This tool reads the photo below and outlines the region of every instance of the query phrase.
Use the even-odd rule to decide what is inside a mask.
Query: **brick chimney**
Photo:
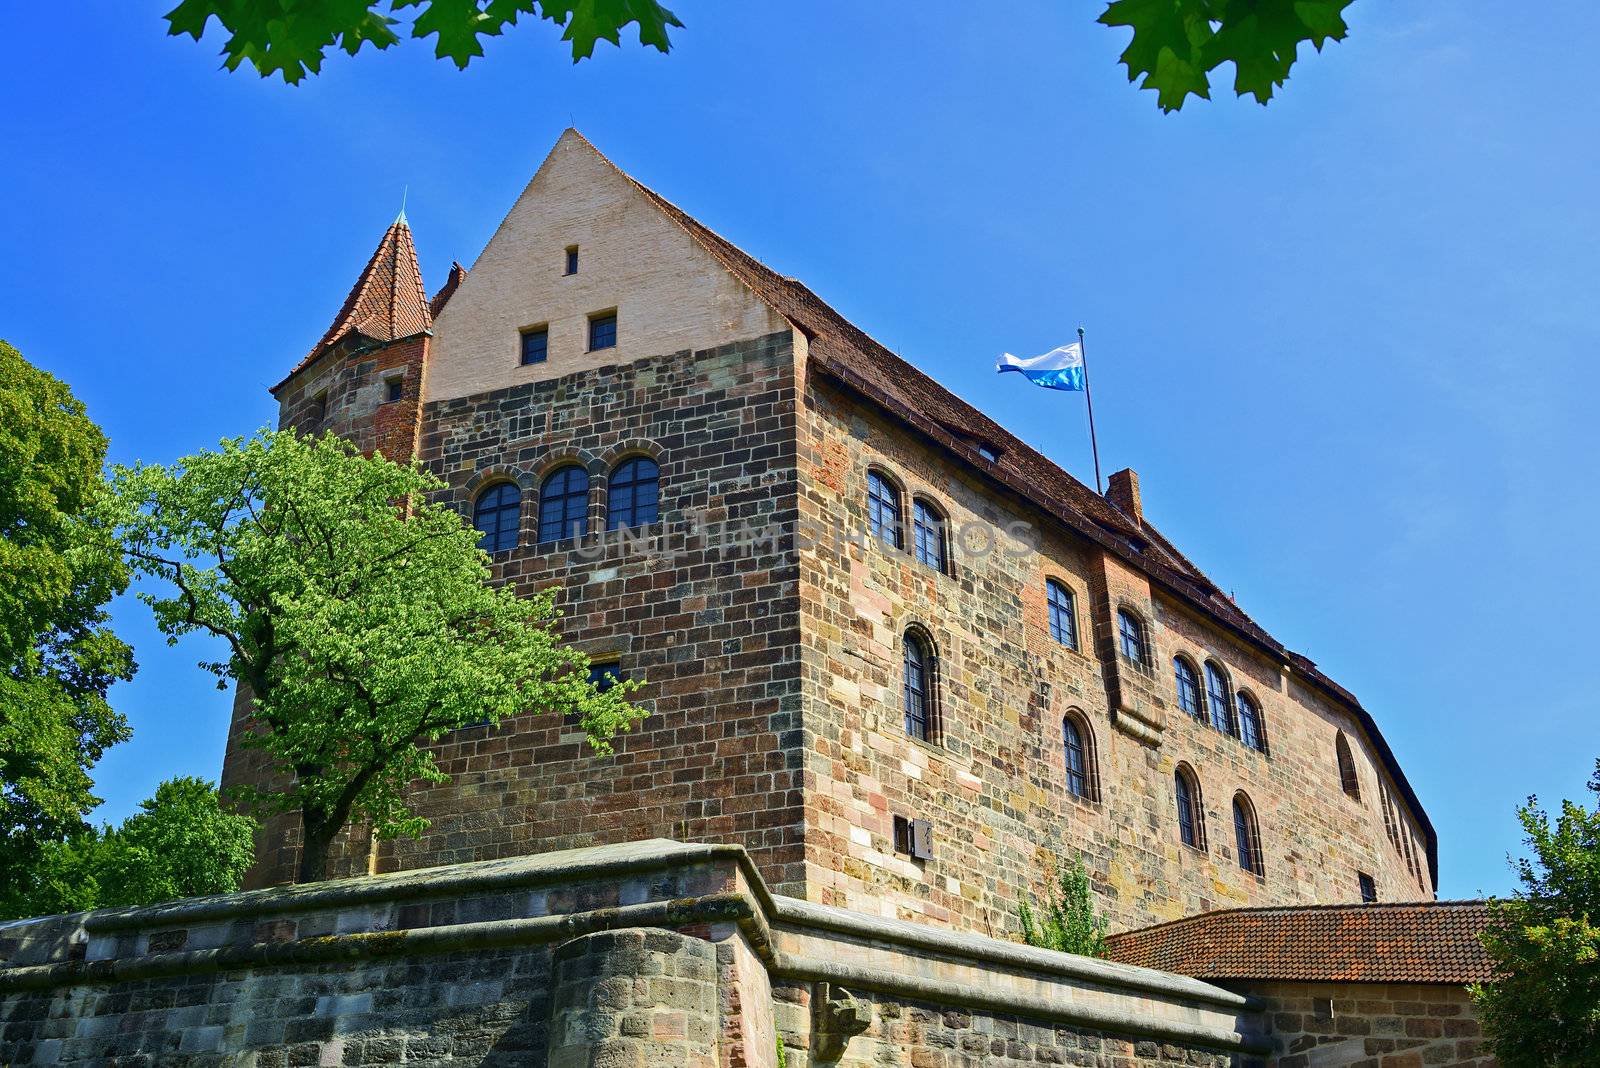
[[[1109,477],[1106,495],[1111,504],[1128,517],[1137,525],[1142,526],[1142,509],[1138,476],[1131,468],[1126,468],[1113,473]]]

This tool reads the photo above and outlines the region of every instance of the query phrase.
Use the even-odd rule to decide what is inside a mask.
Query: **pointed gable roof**
[[[800,282],[774,271],[621,169],[576,130],[569,128],[562,136],[572,135],[686,232],[747,287],[806,335],[813,368],[878,406],[955,455],[982,474],[1042,510],[1150,579],[1152,583],[1275,658],[1351,711],[1371,739],[1379,757],[1421,825],[1426,840],[1430,875],[1435,888],[1438,880],[1437,840],[1434,828],[1371,713],[1351,693],[1320,671],[1313,661],[1285,647],[1257,623],[1147,520],[1140,526],[1047,457],[861,330]]]
[[[392,342],[431,331],[433,319],[428,298],[423,285],[413,238],[403,212],[388,229],[323,337],[272,391],[275,392],[334,345],[353,334],[377,342]]]

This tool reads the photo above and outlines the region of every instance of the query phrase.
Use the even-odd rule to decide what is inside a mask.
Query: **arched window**
[[[540,493],[539,528],[539,542],[547,542],[569,537],[581,537],[588,533],[588,499],[589,481],[587,472],[579,465],[569,465],[557,469],[544,479]]]
[[[1124,609],[1118,609],[1119,642],[1122,656],[1141,668],[1146,664],[1146,646],[1143,625],[1132,613]]]
[[[1087,723],[1074,711],[1064,717],[1062,723],[1065,778],[1067,789],[1075,797],[1090,801],[1099,801],[1099,789],[1097,761],[1092,733]]]
[[[1241,740],[1247,747],[1266,753],[1266,739],[1263,719],[1260,707],[1252,697],[1243,691],[1236,693],[1236,705],[1238,732]]]
[[[488,487],[479,493],[474,505],[473,522],[482,535],[478,543],[480,549],[492,553],[514,548],[518,542],[521,512],[521,494],[518,486],[511,482],[500,482]]]
[[[945,519],[936,507],[929,502],[919,498],[913,501],[914,554],[918,561],[942,573],[946,572],[946,556]]]
[[[921,741],[931,741],[933,733],[935,664],[933,651],[928,641],[915,630],[907,630],[903,640],[903,699],[905,728],[908,735]]]
[[[1056,641],[1070,648],[1078,649],[1078,642],[1074,599],[1071,592],[1061,583],[1052,579],[1046,581],[1047,595],[1048,628],[1051,637]]]
[[[640,456],[627,459],[613,468],[608,479],[607,496],[607,530],[614,530],[653,523],[658,517],[659,485],[659,466],[652,458]]]
[[[1341,787],[1347,795],[1356,800],[1360,800],[1360,788],[1352,753],[1345,735],[1341,730],[1336,737],[1336,754]],[[1384,805],[1384,816],[1387,824],[1389,816],[1387,804]]]
[[[1196,777],[1188,765],[1180,765],[1175,772],[1175,796],[1181,842],[1186,845],[1201,851],[1206,849],[1201,791]]]
[[[897,548],[903,548],[899,491],[890,480],[878,471],[872,470],[868,472],[868,513],[869,529],[872,535]]]
[[[1253,807],[1244,793],[1235,794],[1233,801],[1233,811],[1237,858],[1240,868],[1260,878],[1265,874],[1258,826]]]
[[[1197,674],[1192,664],[1183,657],[1175,657],[1174,662],[1174,671],[1178,703],[1181,710],[1198,719],[1203,714]]]
[[[1222,669],[1213,662],[1207,662],[1205,666],[1207,697],[1212,725],[1220,732],[1231,735],[1235,733],[1232,714],[1233,702],[1230,695],[1231,688]]]

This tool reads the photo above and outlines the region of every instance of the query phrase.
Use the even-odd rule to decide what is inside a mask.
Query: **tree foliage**
[[[124,548],[132,567],[162,584],[162,592],[141,594],[170,642],[197,631],[223,639],[230,656],[207,665],[222,687],[240,683],[253,700],[253,730],[242,743],[265,751],[281,783],[269,789],[240,789],[238,799],[259,813],[298,812],[303,829],[302,882],[324,878],[333,837],[352,820],[369,822],[378,835],[418,834],[427,825],[406,803],[409,783],[445,781],[426,745],[452,730],[533,710],[576,714],[594,749],[609,752],[609,739],[644,714],[626,700],[636,681],[599,691],[587,681],[587,658],[559,642],[552,591],[522,599],[508,586],[491,586],[488,559],[477,547],[478,536],[452,508],[428,499],[444,485],[417,465],[364,457],[343,439],[264,431],[166,466],[118,468],[114,476]]]
[[[354,56],[365,43],[384,50],[398,43],[407,27],[412,38],[436,37],[435,54],[463,68],[483,53],[482,38],[498,36],[524,16],[561,25],[574,62],[590,57],[598,40],[620,44],[623,29],[636,23],[640,42],[665,53],[670,50],[669,28],[684,27],[674,12],[651,0],[318,0],[184,0],[166,16],[171,34],[201,39],[212,18],[228,33],[222,53],[228,71],[248,63],[264,77],[276,74],[291,84],[319,71],[328,51],[337,48]],[[1348,29],[1342,14],[1353,0],[1110,0],[1098,21],[1107,26],[1131,28],[1133,37],[1121,57],[1131,80],[1157,92],[1159,107],[1168,112],[1180,109],[1189,95],[1210,99],[1210,74],[1225,63],[1235,64],[1234,90],[1265,104],[1287,79],[1302,43],[1309,42],[1319,51],[1328,40],[1343,40]],[[415,8],[409,24],[394,15]]]
[[[1076,856],[1071,865],[1057,864],[1051,872],[1048,899],[1042,903],[1019,902],[1018,913],[1024,940],[1028,945],[1087,956],[1102,957],[1106,954],[1105,935],[1108,920],[1097,915],[1094,905],[1091,884],[1081,856]]]
[[[435,55],[462,68],[484,52],[481,38],[498,36],[524,16],[549,21],[563,28],[562,40],[569,42],[574,63],[591,55],[599,39],[619,45],[623,28],[636,23],[640,42],[664,53],[670,50],[669,28],[683,25],[671,11],[652,0],[388,0],[252,0],[184,0],[166,16],[171,35],[188,35],[199,41],[214,17],[229,36],[223,46],[224,67],[232,71],[247,61],[264,77],[277,74],[291,84],[320,71],[324,56],[335,47],[354,56],[365,43],[384,50],[398,43],[406,24],[394,14],[414,7],[408,34],[414,38],[436,37]]]
[[[1594,811],[1564,800],[1554,825],[1533,796],[1517,811],[1534,856],[1514,862],[1522,886],[1511,899],[1490,901],[1491,923],[1482,940],[1494,965],[1495,981],[1472,989],[1487,1039],[1500,1064],[1508,1068],[1592,1068],[1600,1065],[1600,895],[1600,764],[1597,760],[1595,776],[1588,785],[1597,800]]]
[[[132,651],[108,630],[105,604],[128,583],[111,530],[96,516],[106,489],[101,474],[107,441],[65,384],[31,365],[11,346],[0,341],[0,873],[27,862],[43,844],[83,829],[83,815],[97,804],[89,771],[107,747],[128,737],[125,720],[111,709],[105,696],[112,682],[132,677]]]
[[[0,918],[33,916],[115,906],[146,905],[184,897],[235,891],[253,858],[252,842],[257,823],[250,817],[222,809],[216,788],[201,779],[184,777],[165,781],[119,828],[85,828],[63,841],[46,843],[26,866],[15,871],[0,902]]]
[[[1226,62],[1235,67],[1234,91],[1240,96],[1252,95],[1264,106],[1286,81],[1302,43],[1309,42],[1320,52],[1325,42],[1343,40],[1348,30],[1342,14],[1353,0],[1113,0],[1099,19],[1103,25],[1133,29],[1132,39],[1121,57],[1131,82],[1142,78],[1141,88],[1157,91],[1158,105],[1167,113],[1180,109],[1189,95],[1210,99],[1210,74]]]

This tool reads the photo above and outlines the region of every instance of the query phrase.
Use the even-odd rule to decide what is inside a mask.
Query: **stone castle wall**
[[[1282,1068],[1312,1068],[1323,1065],[1358,1065],[1367,1068],[1429,1068],[1446,1065],[1455,1068],[1493,1068],[1498,1063],[1488,1050],[1470,995],[1464,986],[1423,983],[1338,983],[1242,981],[1226,984],[1258,1001],[1279,1055],[1276,1064]]]
[[[0,925],[0,1064],[246,1066],[414,1064],[426,1066],[505,1065],[562,1068],[777,1068],[780,1036],[788,1065],[953,1065],[974,1060],[1101,1065],[1110,1068],[1257,1063],[1272,1050],[1247,999],[1214,986],[1164,973],[877,921],[769,894],[744,853],[736,848],[648,842],[372,877]]]
[[[1140,575],[1083,542],[1057,533],[1057,525],[832,383],[811,376],[801,397],[799,454],[803,521],[864,531],[869,467],[896,481],[907,517],[916,497],[933,502],[950,520],[953,562],[944,575],[876,539],[818,540],[802,557],[801,594],[809,791],[806,850],[808,896],[830,904],[989,931],[1013,930],[1019,891],[1041,889],[1042,870],[1052,859],[1082,852],[1115,929],[1129,928],[1221,907],[1359,900],[1358,871],[1374,875],[1386,900],[1433,896],[1384,838],[1373,775],[1380,774],[1354,722],[1250,650],[1179,608]],[[1171,663],[1177,652],[1221,661],[1263,707],[1271,755],[1258,752],[1177,710]],[[923,629],[936,645],[938,725],[931,744],[908,738],[902,720],[903,635],[911,625]],[[1079,715],[1091,741],[1099,786],[1086,800],[1066,790],[1061,722],[1069,712]],[[1172,778],[1179,760],[1194,767],[1203,789],[1207,850],[1179,843]],[[1236,791],[1245,791],[1259,818],[1265,873],[1259,878],[1237,864],[1231,805]],[[1075,596],[1079,642],[1075,651],[1050,638],[1046,625],[1045,578],[1060,580]],[[1116,655],[1115,611],[1122,606],[1146,623],[1151,653],[1142,669]],[[1348,802],[1341,790],[1333,743],[1341,726],[1363,759],[1364,800]],[[895,849],[896,816],[932,821],[933,859],[919,860]]]

